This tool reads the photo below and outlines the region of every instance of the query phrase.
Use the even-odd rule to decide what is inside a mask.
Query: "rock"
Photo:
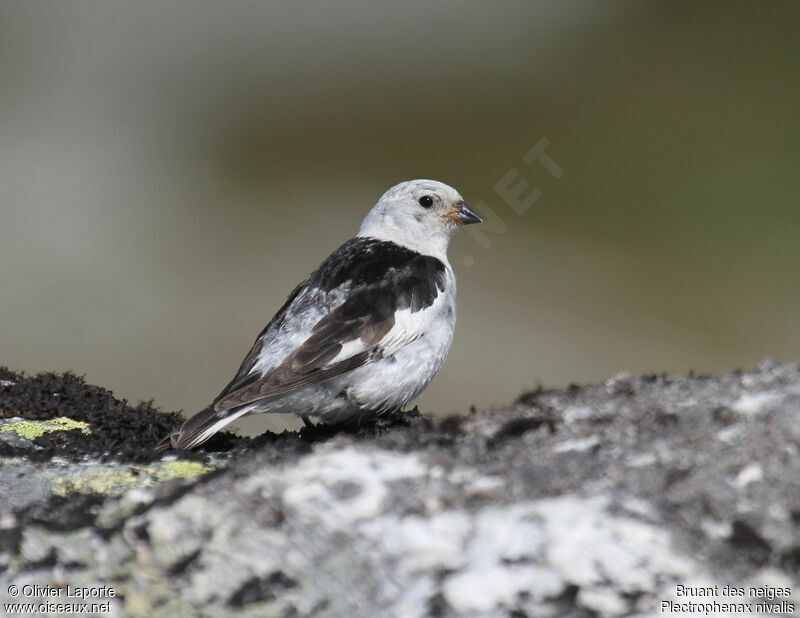
[[[352,435],[323,428],[247,439],[228,436],[204,452],[161,455],[144,439],[111,451],[89,437],[102,434],[118,445],[109,425],[125,432],[138,412],[111,398],[104,401],[112,420],[106,427],[100,405],[88,419],[76,405],[58,414],[85,427],[38,417],[32,404],[25,419],[0,419],[0,490],[0,597],[3,602],[48,602],[54,592],[86,588],[114,615],[141,616],[506,616],[645,616],[710,610],[736,614],[722,604],[745,604],[756,614],[794,613],[800,563],[800,368],[767,363],[750,373],[733,372],[718,378],[619,375],[600,385],[524,394],[511,406],[438,421],[423,417],[398,426],[372,426]],[[151,407],[139,410],[151,423],[171,424]],[[58,459],[47,436],[58,433],[66,441]],[[28,597],[7,598],[11,586],[28,587]],[[26,421],[27,436],[2,427]],[[32,379],[7,372],[16,387]],[[58,376],[38,382],[51,389]]]

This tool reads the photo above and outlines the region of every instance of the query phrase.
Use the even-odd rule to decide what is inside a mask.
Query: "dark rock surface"
[[[528,393],[511,406],[438,421],[423,417],[403,426],[367,428],[356,434],[319,430],[246,439],[228,435],[196,454],[157,453],[151,448],[178,420],[147,405],[134,409],[72,376],[0,374],[0,603],[9,602],[8,586],[112,586],[111,615],[142,616],[631,616],[670,615],[661,603],[747,603],[752,615],[794,615],[800,572],[800,368],[765,362],[754,372],[713,377],[617,376],[599,385]],[[671,615],[704,615],[705,611],[675,605]],[[726,585],[744,588],[741,598],[723,593]],[[684,595],[678,586],[704,587]],[[763,596],[774,606],[757,607]]]

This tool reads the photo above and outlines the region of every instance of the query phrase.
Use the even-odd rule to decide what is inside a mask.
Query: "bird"
[[[435,180],[419,179],[400,183],[388,189],[366,215],[357,234],[330,254],[292,293],[256,339],[234,377],[208,407],[186,420],[157,445],[157,449],[191,449],[199,446],[230,423],[249,413],[294,413],[310,426],[313,420],[326,425],[350,425],[395,415],[423,392],[443,364],[451,345],[456,321],[456,277],[446,254],[451,239],[461,226],[483,221],[453,187]]]

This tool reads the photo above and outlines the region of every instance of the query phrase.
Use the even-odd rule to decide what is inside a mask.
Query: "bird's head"
[[[419,179],[400,183],[386,191],[362,222],[359,235],[391,241],[431,255],[444,255],[450,240],[455,232],[463,225],[481,222],[481,218],[467,205],[455,189],[439,181]]]

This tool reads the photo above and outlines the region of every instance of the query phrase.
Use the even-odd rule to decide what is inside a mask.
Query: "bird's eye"
[[[433,204],[433,199],[430,195],[425,195],[420,198],[419,198],[418,202],[422,207],[426,208],[430,208]]]

